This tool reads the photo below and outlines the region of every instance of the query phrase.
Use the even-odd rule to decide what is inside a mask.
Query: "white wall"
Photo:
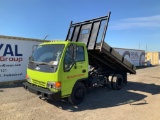
[[[145,61],[145,51],[141,50],[136,50],[128,49],[114,48],[115,50],[129,61],[134,65],[137,66],[142,66]]]
[[[42,42],[35,41],[19,40],[3,38],[0,38],[0,82],[5,81],[20,80],[25,79],[26,74],[26,70],[29,58],[31,56],[32,52],[32,46],[35,45],[39,44]]]

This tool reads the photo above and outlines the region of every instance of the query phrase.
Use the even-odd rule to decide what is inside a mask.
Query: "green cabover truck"
[[[68,99],[72,104],[76,105],[82,103],[86,95],[86,90],[96,87],[107,85],[111,83],[112,88],[118,90],[122,88],[123,84],[127,84],[127,73],[136,74],[135,67],[106,43],[104,41],[105,36],[110,16],[110,11],[109,14],[106,16],[101,17],[89,20],[83,22],[75,23],[74,24],[71,22],[66,39],[65,41],[53,41],[40,44],[34,51],[30,58],[27,70],[27,74],[26,76],[27,82],[23,83],[25,88],[31,92],[35,93],[46,99],[53,100],[57,100],[68,97]],[[111,76],[111,80],[109,82],[109,76]]]

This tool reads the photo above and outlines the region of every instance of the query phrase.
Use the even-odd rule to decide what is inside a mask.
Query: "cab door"
[[[89,77],[88,76],[88,60],[86,60],[86,57],[85,57],[87,53],[85,51],[85,47],[82,45],[70,44],[67,48],[65,53],[63,66],[62,87],[62,96],[67,96],[71,94],[72,90],[73,87],[76,81],[81,79]]]

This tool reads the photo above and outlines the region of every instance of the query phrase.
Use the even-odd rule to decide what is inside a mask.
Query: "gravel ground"
[[[74,106],[70,104],[67,100],[62,101],[52,102],[40,99],[38,96],[31,93],[23,89],[22,84],[16,85],[0,86],[0,120],[45,120],[43,119],[50,120],[156,120],[160,119],[160,78],[160,66],[155,66],[157,67],[153,67],[138,69],[136,75],[128,75],[128,84],[118,91],[104,88],[99,88],[92,91],[88,93],[86,98],[84,102],[78,106]]]

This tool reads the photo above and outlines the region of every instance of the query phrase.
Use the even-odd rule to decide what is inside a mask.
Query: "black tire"
[[[118,74],[117,74],[113,76],[112,75],[111,83],[112,89],[116,90],[120,90],[123,86],[123,79],[122,75]]]
[[[78,104],[82,103],[86,96],[86,89],[85,85],[81,82],[77,82],[73,88],[71,95],[68,97],[69,102],[74,105],[78,105]]]

